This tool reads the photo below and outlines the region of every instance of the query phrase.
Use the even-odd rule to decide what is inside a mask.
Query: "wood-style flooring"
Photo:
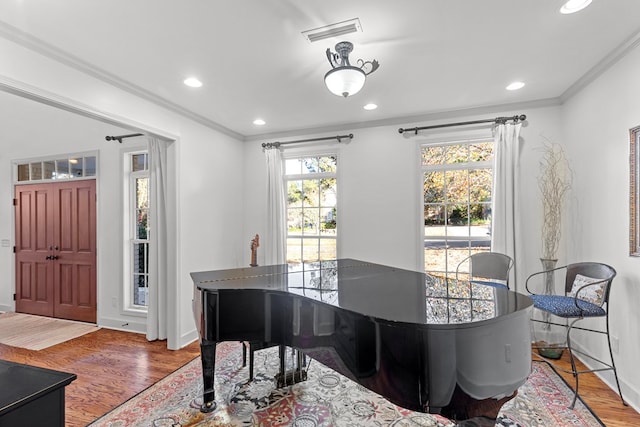
[[[579,375],[579,394],[582,399],[602,421],[608,427],[621,427],[640,426],[640,414],[630,406],[624,406],[618,394],[600,380],[595,374],[590,373]],[[553,361],[557,368],[561,368],[567,371],[571,369],[568,353],[565,351],[561,360]],[[574,382],[573,376],[569,373],[564,372],[559,369],[555,369],[573,389]],[[584,370],[587,368],[583,364],[578,361],[578,370]]]
[[[190,361],[199,355],[199,345],[194,343],[183,349],[176,351],[167,350],[165,341],[148,342],[144,335],[126,332],[103,329],[43,350],[35,351],[0,345],[0,359],[42,367],[76,374],[78,378],[66,387],[66,426],[77,427],[85,426],[96,419]]]
[[[8,360],[77,374],[78,378],[66,388],[66,422],[69,427],[85,426],[199,355],[198,343],[193,343],[183,349],[176,351],[167,350],[165,341],[148,342],[143,335],[106,329],[101,329],[95,332],[41,351],[33,351],[0,345],[0,359]],[[630,406],[623,406],[617,394],[592,374],[581,375],[581,395],[583,399],[608,427],[640,426],[640,415]],[[561,364],[568,368],[568,360],[560,360]],[[566,375],[567,381],[572,384],[572,376]]]

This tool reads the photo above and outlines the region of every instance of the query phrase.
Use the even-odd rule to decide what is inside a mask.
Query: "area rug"
[[[194,360],[94,422],[89,427],[156,426],[249,426],[272,427],[280,426],[319,427],[337,426],[452,427],[454,423],[440,416],[410,411],[397,406],[316,361],[310,363],[307,381],[281,389],[275,389],[273,377],[278,370],[277,349],[267,349],[255,353],[255,379],[248,383],[248,368],[241,368],[241,352],[239,343],[225,343],[217,346],[215,384],[217,409],[205,415],[199,411],[202,393],[201,365],[199,359]],[[580,399],[573,410],[567,409],[572,397],[571,391],[561,378],[546,363],[534,363],[531,377],[520,389],[517,397],[504,406],[496,426],[544,427],[563,426],[604,426]]]
[[[96,325],[80,322],[19,313],[8,312],[6,313],[0,313],[0,343],[11,346],[23,348],[31,350],[41,350],[100,329]]]

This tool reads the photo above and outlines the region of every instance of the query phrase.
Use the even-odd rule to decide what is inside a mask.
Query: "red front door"
[[[16,311],[21,312],[96,323],[96,205],[95,180],[82,180],[40,184],[19,185],[15,187],[16,251]]]

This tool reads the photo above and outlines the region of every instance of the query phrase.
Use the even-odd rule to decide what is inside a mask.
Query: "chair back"
[[[605,281],[601,284],[602,290],[602,297],[603,297],[601,305],[608,302],[611,284],[617,273],[614,268],[606,264],[594,262],[583,262],[579,263],[568,264],[567,267],[565,282],[565,292],[569,295],[576,280],[576,276],[580,275],[588,278]]]
[[[459,264],[456,273],[457,277],[461,265],[468,261],[469,267],[469,280],[481,280],[498,281],[508,287],[508,284],[510,271],[513,266],[513,262],[512,258],[504,254],[496,252],[480,252],[470,256]]]

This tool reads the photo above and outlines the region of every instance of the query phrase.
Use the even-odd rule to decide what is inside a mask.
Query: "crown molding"
[[[562,103],[566,102],[570,98],[587,86],[629,53],[640,44],[640,31],[638,31],[613,50],[565,90],[559,97]]]
[[[522,110],[524,108],[535,108],[561,105],[597,78],[640,44],[640,30],[634,34],[606,56],[557,97],[517,103],[489,105],[468,108],[429,112],[423,114],[368,121],[346,123],[310,128],[302,128],[285,131],[251,135],[243,135],[136,85],[130,83],[19,29],[0,20],[0,36],[33,51],[77,70],[131,94],[146,100],[205,126],[241,141],[250,141],[297,136],[305,134],[332,132],[383,126],[398,125],[423,121],[434,121],[500,111]],[[7,84],[3,84],[2,90],[9,91]],[[57,106],[62,109],[61,103],[54,102]],[[21,92],[14,89],[12,93]],[[83,106],[81,110],[88,111]]]
[[[490,113],[502,113],[506,111],[515,111],[526,114],[526,111],[521,111],[530,108],[540,108],[552,106],[558,106],[562,104],[561,99],[557,97],[530,101],[482,106],[463,109],[455,109],[428,113],[410,116],[401,116],[392,118],[335,125],[278,132],[260,134],[244,137],[246,142],[259,140],[278,139],[288,137],[297,137],[302,135],[332,132],[339,132],[357,129],[386,126],[411,124],[419,122],[434,122],[440,120],[452,119]]]
[[[205,117],[172,102],[136,85],[130,83],[52,45],[19,29],[4,22],[0,21],[0,36],[37,53],[61,63],[104,82],[110,85],[155,104],[219,132],[240,140],[244,140],[244,135],[223,126]]]

